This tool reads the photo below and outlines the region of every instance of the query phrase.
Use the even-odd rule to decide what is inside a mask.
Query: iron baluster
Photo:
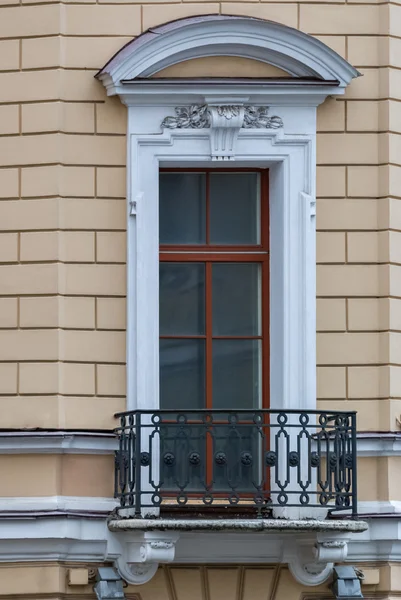
[[[151,508],[188,510],[190,506],[202,511],[213,505],[216,509],[245,508],[259,514],[272,508],[300,507],[307,512],[312,507],[325,507],[328,513],[350,511],[353,518],[357,517],[356,446],[356,415],[352,412],[333,412],[282,410],[208,410],[195,409],[184,411],[155,410],[131,411],[120,414],[121,424],[116,430],[119,444],[115,459],[115,494],[123,508],[131,508],[137,518]]]
[[[135,489],[135,517],[141,517],[141,462],[140,458],[141,454],[141,412],[136,410],[135,417],[135,466],[134,468],[136,476],[135,478],[136,482]]]

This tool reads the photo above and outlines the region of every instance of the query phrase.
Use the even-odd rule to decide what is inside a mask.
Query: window
[[[212,169],[208,170],[161,170],[159,181],[159,232],[160,248],[159,283],[160,307],[160,408],[165,409],[183,410],[204,408],[226,410],[268,407],[269,389],[269,273],[268,170],[229,170]]]

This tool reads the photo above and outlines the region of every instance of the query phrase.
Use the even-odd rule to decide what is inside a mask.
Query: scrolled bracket
[[[335,562],[343,562],[347,555],[347,540],[341,539],[323,539],[323,540],[305,542],[298,544],[296,550],[288,559],[288,563],[289,569],[295,579],[303,585],[310,586],[316,586],[325,582],[331,576]]]
[[[211,130],[210,134],[211,154],[212,160],[231,160],[235,158],[235,145],[240,130],[243,125],[245,110],[244,106],[236,105],[209,105],[209,111],[211,119]]]
[[[150,581],[155,574],[160,563],[168,563],[173,561],[175,556],[175,545],[179,537],[178,533],[172,532],[168,534],[151,532],[146,532],[139,535],[131,536],[129,540],[121,542],[121,553],[115,561],[115,565],[121,577],[130,584],[135,585],[141,585]]]

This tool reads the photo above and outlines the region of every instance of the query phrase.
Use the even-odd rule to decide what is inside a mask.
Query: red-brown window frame
[[[244,168],[161,168],[159,172],[184,173],[206,173],[206,244],[188,245],[173,245],[159,244],[159,262],[205,262],[205,316],[206,324],[205,335],[173,336],[160,335],[160,339],[205,339],[205,345],[206,409],[213,409],[212,402],[212,343],[214,339],[260,339],[262,347],[262,397],[261,408],[269,408],[270,392],[270,288],[269,281],[270,277],[269,266],[269,174],[268,169]],[[262,274],[262,283],[261,314],[262,324],[260,336],[217,336],[212,334],[212,294],[207,291],[212,289],[212,264],[217,262],[252,262],[261,264]],[[260,174],[260,244],[244,245],[212,245],[208,244],[210,237],[210,187],[209,183],[210,173],[227,173],[251,172]]]

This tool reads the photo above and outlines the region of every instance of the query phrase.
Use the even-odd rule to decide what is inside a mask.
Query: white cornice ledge
[[[174,562],[180,564],[262,564],[276,564],[291,559],[291,553],[302,549],[303,541],[309,546],[312,539],[319,544],[326,543],[320,550],[342,552],[344,547],[326,542],[342,542],[347,540],[348,554],[344,561],[351,563],[378,561],[392,561],[401,562],[401,517],[368,519],[369,529],[360,533],[314,532],[272,532],[267,535],[261,532],[229,531],[219,533],[214,531],[181,531],[177,543],[168,537],[178,532],[149,532],[145,538],[142,532],[110,532],[105,519],[95,519],[72,517],[33,518],[0,518],[0,562],[68,560],[74,562],[90,562],[116,561],[122,554],[122,544],[133,542],[140,550],[141,541],[173,541],[176,548]],[[147,550],[166,550],[167,558],[171,558],[172,545],[155,544],[155,548],[151,547]],[[142,555],[149,558],[149,553]]]
[[[0,454],[28,454],[32,453],[39,454],[113,454],[118,448],[118,441],[115,435],[111,432],[58,431],[0,431]],[[359,458],[381,456],[387,456],[396,457],[401,456],[401,432],[357,432],[357,450]]]
[[[319,79],[323,82],[337,80],[339,85],[337,93],[341,93],[354,77],[359,75],[358,71],[338,54],[316,38],[294,29],[275,22],[249,17],[221,15],[207,15],[196,17],[186,18],[152,28],[122,48],[105,66],[97,75],[107,89],[109,95],[122,93],[123,81],[146,78],[171,65],[196,58],[210,56],[237,56],[264,62],[282,69],[295,78],[306,77]]]
[[[39,454],[97,454],[113,454],[118,447],[118,442],[116,437],[113,433],[103,432],[56,431],[2,431],[0,434],[0,454],[28,454],[32,453]]]

